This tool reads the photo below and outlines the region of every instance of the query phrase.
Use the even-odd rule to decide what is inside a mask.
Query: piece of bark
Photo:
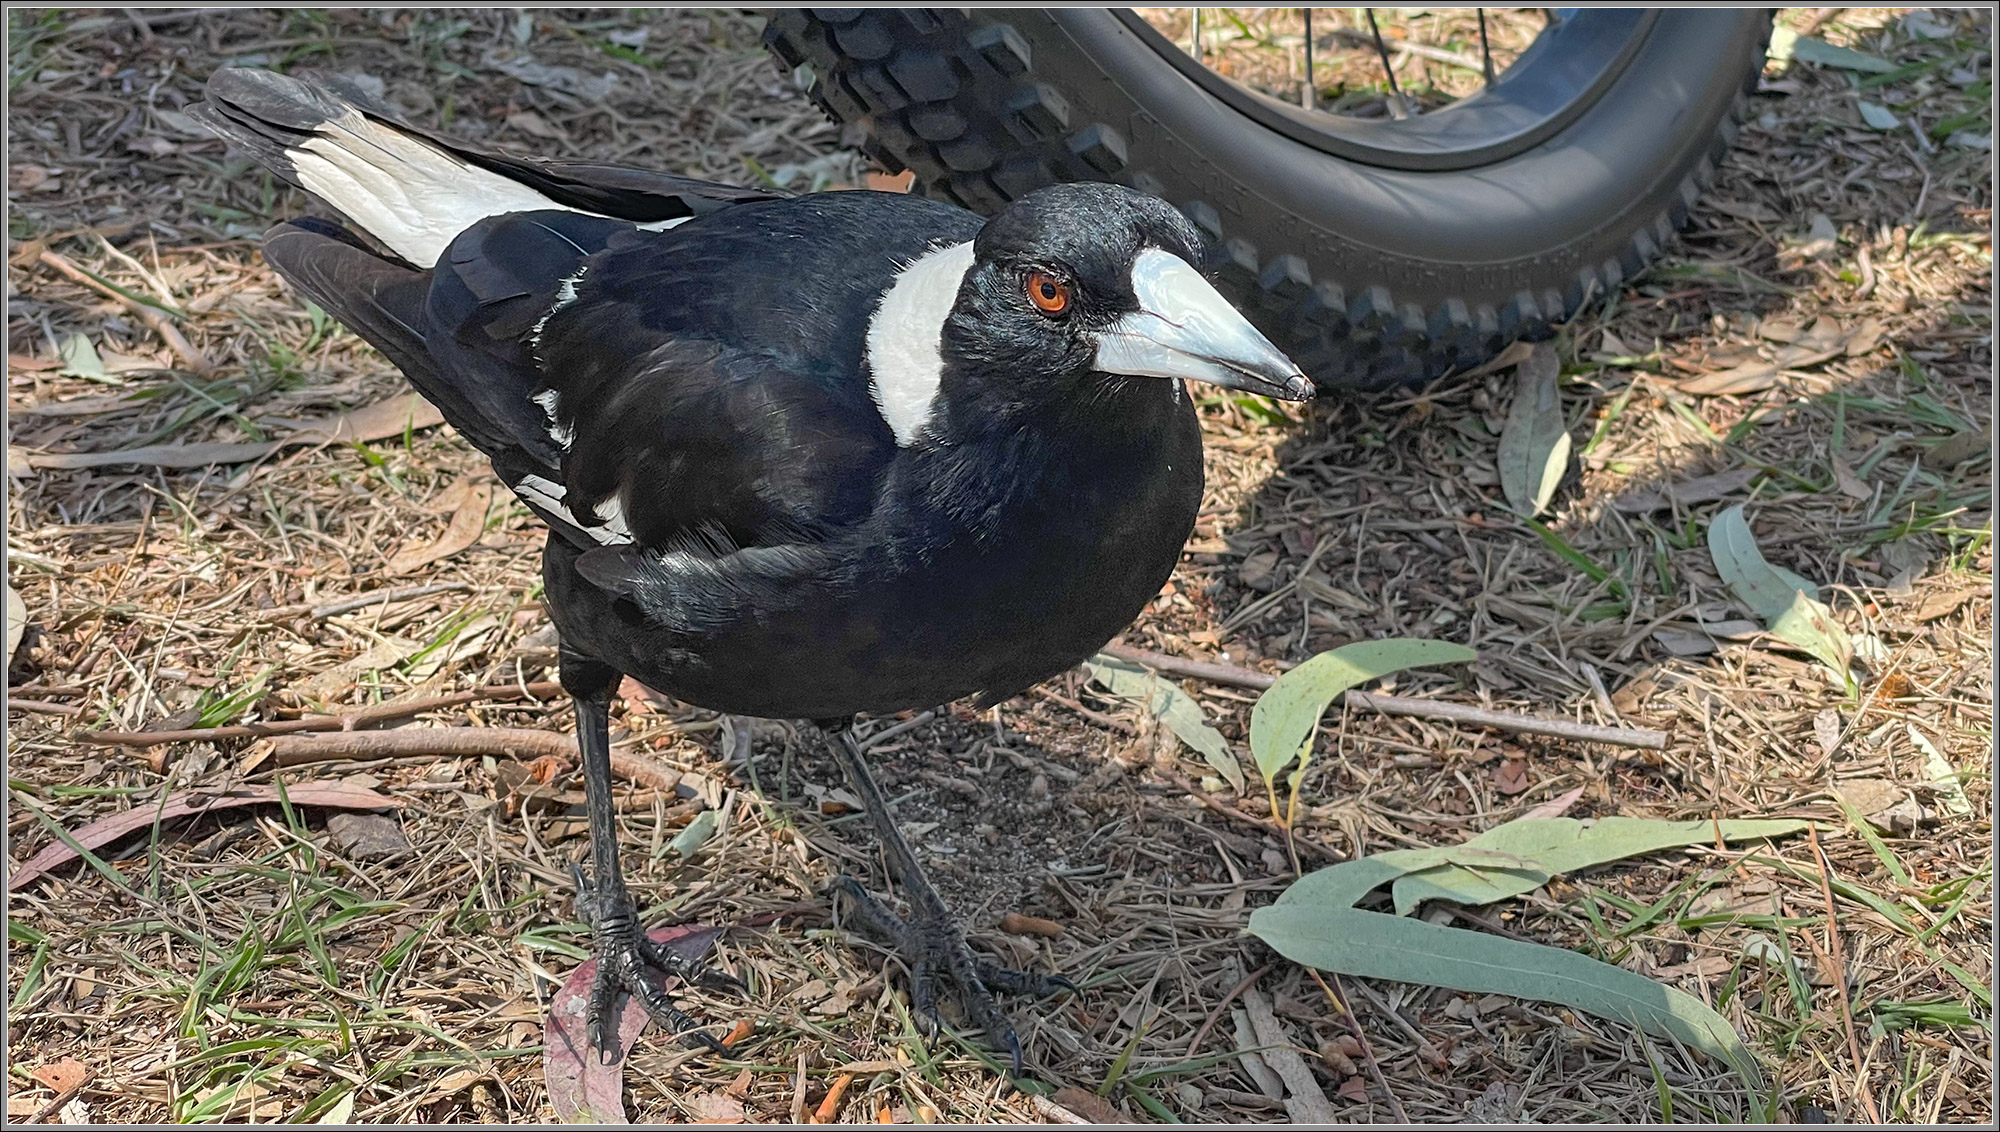
[[[1330,1125],[1336,1122],[1338,1113],[1317,1083],[1309,1066],[1274,1013],[1270,999],[1260,989],[1252,988],[1243,993],[1242,1000],[1252,1028],[1260,1045],[1265,1047],[1260,1053],[1268,1067],[1281,1078],[1286,1089],[1285,1106],[1294,1124]]]

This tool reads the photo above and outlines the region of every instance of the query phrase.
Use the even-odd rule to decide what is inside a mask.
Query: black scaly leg
[[[687,1039],[691,1045],[726,1053],[725,1048],[673,1005],[660,985],[655,970],[678,976],[681,980],[731,988],[741,987],[735,980],[706,971],[702,964],[685,959],[649,940],[627,892],[619,860],[609,753],[608,704],[622,674],[598,661],[564,648],[560,654],[560,682],[573,699],[587,800],[592,875],[587,878],[581,865],[574,865],[579,915],[592,927],[598,966],[588,1005],[587,1023],[590,1043],[605,1063],[618,1058],[617,1021],[620,992],[636,996],[657,1024]]]
[[[895,944],[910,970],[912,1004],[917,1014],[937,1024],[935,978],[943,975],[955,984],[969,1020],[1009,1054],[1014,1075],[1022,1072],[1022,1049],[1013,1027],[995,1003],[993,991],[1041,996],[1078,988],[1067,979],[1046,973],[1013,971],[975,956],[939,894],[927,879],[914,852],[903,837],[870,770],[849,721],[820,722],[883,844],[889,867],[903,887],[914,914],[904,922],[851,877],[841,877],[838,884],[851,901],[862,925]]]

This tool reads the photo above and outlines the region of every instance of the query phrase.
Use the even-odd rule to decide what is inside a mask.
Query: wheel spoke
[[[1304,28],[1304,87],[1301,97],[1301,105],[1308,110],[1316,109],[1316,92],[1314,80],[1314,50],[1312,16],[1312,8],[1302,9]]]
[[[1365,9],[1373,39],[1391,90],[1390,106],[1393,117],[1402,118],[1410,116],[1411,109],[1403,96],[1383,37],[1372,8]]]
[[[1482,63],[1485,85],[1489,87],[1495,82],[1495,74],[1489,42],[1486,16],[1483,7],[1477,10],[1480,41],[1482,52]]]

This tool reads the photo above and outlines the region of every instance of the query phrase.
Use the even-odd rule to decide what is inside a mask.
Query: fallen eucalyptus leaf
[[[1754,1095],[1763,1090],[1760,1066],[1726,1019],[1692,996],[1642,976],[1573,952],[1375,912],[1284,902],[1252,912],[1248,929],[1285,957],[1314,968],[1357,977],[1387,979],[1480,994],[1495,994],[1558,1003],[1674,1040],[1731,1064]]]
[[[1709,550],[1719,575],[1768,627],[1774,636],[1805,651],[1826,664],[1844,682],[1851,683],[1852,644],[1828,607],[1817,600],[1817,587],[1808,580],[1767,562],[1757,545],[1739,504],[1726,509],[1711,522],[1708,535]]]
[[[1515,858],[1519,863],[1499,869],[1476,862],[1443,864],[1402,876],[1394,882],[1393,895],[1397,915],[1407,915],[1424,901],[1440,899],[1467,906],[1491,903],[1533,890],[1555,876],[1665,849],[1697,844],[1782,836],[1805,829],[1807,822],[1788,819],[1673,822],[1608,816],[1586,827],[1580,820],[1567,818],[1517,820],[1502,825],[1465,843],[1464,847]]]
[[[715,832],[719,824],[719,813],[712,809],[705,809],[696,815],[668,844],[668,849],[685,857],[691,857]]]
[[[1429,639],[1394,638],[1385,640],[1357,642],[1323,652],[1284,674],[1256,701],[1251,713],[1250,744],[1256,765],[1267,782],[1306,752],[1322,714],[1334,699],[1352,687],[1404,668],[1477,661],[1478,652],[1461,645]]]
[[[492,497],[492,487],[488,484],[459,480],[446,490],[445,494],[455,493],[459,499],[447,528],[428,544],[406,547],[395,554],[386,566],[386,573],[393,575],[406,574],[425,565],[454,555],[472,546],[483,534]]]
[[[78,469],[122,465],[188,468],[248,462],[290,445],[378,440],[443,423],[440,412],[416,394],[407,394],[329,417],[295,421],[279,420],[260,422],[295,428],[294,434],[274,441],[242,443],[165,444],[98,452],[24,453],[27,466],[36,469]]]
[[[1960,775],[1929,738],[1913,725],[1908,725],[1908,732],[1912,741],[1925,756],[1926,774],[1937,796],[1939,805],[1947,812],[1957,817],[1972,813],[1972,806],[1963,788]]]
[[[161,803],[147,802],[93,821],[68,832],[68,841],[57,839],[8,876],[7,891],[17,891],[46,873],[80,856],[70,843],[89,851],[161,821],[250,805],[279,803],[279,789],[272,785],[245,785],[225,791],[177,790]],[[400,807],[405,803],[372,791],[339,783],[287,783],[284,797],[293,806],[370,810]]]
[[[94,345],[86,335],[77,333],[64,340],[59,347],[59,355],[62,365],[58,372],[62,375],[94,380],[106,380],[109,375]]]
[[[1199,703],[1171,682],[1132,662],[1100,653],[1084,663],[1093,679],[1115,695],[1140,705],[1170,730],[1181,742],[1202,755],[1205,762],[1232,785],[1240,795],[1247,784],[1241,766],[1223,736],[1209,724]]]
[[[1833,45],[1815,37],[1801,36],[1793,29],[1773,26],[1767,53],[1769,59],[1780,62],[1795,61],[1822,66],[1877,73],[1887,73],[1896,69],[1895,63],[1848,48]]]
[[[1526,517],[1534,517],[1546,507],[1566,469],[1572,441],[1566,430],[1558,387],[1559,364],[1554,347],[1541,342],[1516,370],[1516,393],[1498,444],[1497,464],[1503,492],[1513,510]]]
[[[1859,113],[1864,123],[1871,128],[1880,131],[1893,130],[1901,124],[1896,115],[1883,106],[1863,100],[1858,103]]]
[[[1629,492],[1614,499],[1613,508],[1628,514],[1642,514],[1663,509],[1676,502],[1684,506],[1720,500],[1740,491],[1762,473],[1760,468],[1746,467],[1668,484],[1661,489]]]
[[[5,613],[6,667],[11,668],[14,656],[25,633],[28,611],[24,602],[8,582],[5,586]]]

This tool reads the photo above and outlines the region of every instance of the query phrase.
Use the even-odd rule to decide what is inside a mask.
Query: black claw
[[[608,1065],[620,1057],[616,1025],[622,995],[631,995],[658,1025],[694,1047],[726,1055],[729,1050],[674,1006],[655,978],[655,972],[675,975],[688,982],[744,990],[743,983],[653,942],[638,924],[630,901],[602,916],[597,895],[580,866],[571,867],[578,886],[576,905],[580,917],[592,928],[598,965],[587,1007],[587,1037],[603,1064]]]
[[[895,945],[908,971],[912,1018],[925,1038],[934,1038],[945,1029],[938,1011],[937,983],[940,975],[953,983],[967,1022],[986,1032],[988,1041],[1008,1055],[1014,1075],[1022,1073],[1024,1056],[1018,1036],[993,998],[993,992],[1044,997],[1063,989],[1076,994],[1078,986],[1064,976],[1014,970],[975,956],[966,946],[961,928],[947,919],[922,915],[906,922],[851,877],[840,876],[828,890],[847,896],[855,924]]]

